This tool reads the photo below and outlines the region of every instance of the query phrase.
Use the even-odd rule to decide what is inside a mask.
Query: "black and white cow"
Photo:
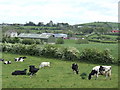
[[[26,73],[27,69],[23,69],[25,70],[20,71],[22,70],[17,70],[13,72],[12,71],[12,75],[26,75]]]
[[[73,62],[72,67],[73,72],[76,72],[77,75],[79,71],[78,70],[78,66],[75,62],[74,64]]]
[[[4,59],[0,59],[0,61],[2,61],[3,63]]]
[[[20,58],[15,58],[15,61],[18,62],[23,62],[26,57],[18,57]]]
[[[91,72],[88,77],[89,81],[95,74],[96,78],[95,79],[99,78],[98,77],[98,75],[105,75],[106,79],[108,77],[110,77],[110,81],[111,79],[111,68],[113,67],[109,66],[97,66],[93,67],[93,68]]]
[[[4,64],[11,64],[11,61],[4,61]]]
[[[39,68],[35,68],[35,66],[34,65],[30,65],[29,67],[29,71],[31,76],[38,72]]]

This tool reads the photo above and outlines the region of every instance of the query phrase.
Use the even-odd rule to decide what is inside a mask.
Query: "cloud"
[[[15,23],[14,22],[24,23],[27,21],[33,20],[32,21],[37,23],[41,21],[40,20],[43,22],[48,22],[51,20],[56,23],[57,22],[66,22],[72,24],[82,23],[86,22],[103,21],[108,21],[117,22],[118,6],[118,0],[103,0],[105,1],[97,0],[99,1],[93,0],[4,0],[0,1],[0,7],[1,5],[0,12],[0,23],[5,22]]]

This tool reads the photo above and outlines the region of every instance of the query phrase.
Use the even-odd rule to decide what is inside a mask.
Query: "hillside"
[[[98,27],[108,27],[113,29],[117,29],[118,27],[118,23],[116,22],[93,22],[89,23],[79,24],[74,25],[77,26],[85,26]]]

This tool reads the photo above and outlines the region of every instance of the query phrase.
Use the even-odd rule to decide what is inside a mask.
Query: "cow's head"
[[[97,74],[97,71],[96,70],[92,70],[88,77],[89,81],[91,79],[93,75]]]

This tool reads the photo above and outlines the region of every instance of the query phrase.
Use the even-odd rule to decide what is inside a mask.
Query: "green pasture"
[[[80,71],[78,75],[77,75],[72,72],[71,65],[74,62],[72,61],[67,61],[55,59],[43,58],[44,57],[27,56],[26,60],[23,62],[15,62],[14,59],[15,58],[22,56],[25,56],[23,55],[11,54],[7,53],[3,53],[2,56],[5,60],[11,60],[12,62],[12,64],[6,65],[4,65],[1,61],[0,64],[2,64],[2,87],[5,88],[118,88],[118,67],[114,65],[112,65],[112,80],[107,79],[106,80],[104,76],[99,76],[97,80],[94,80],[94,77],[92,80],[88,80],[86,76],[86,79],[82,79],[80,76],[80,74],[85,73],[88,75],[93,67],[100,64],[92,64],[80,62],[78,62],[74,61],[79,65],[79,71]],[[22,70],[26,68],[27,70],[30,64],[31,65],[35,65],[37,68],[42,61],[47,61],[51,62],[51,67],[46,67],[39,70],[36,75],[31,78],[27,75],[21,76],[12,76],[11,73],[12,72],[16,70]],[[27,71],[28,73],[28,70]]]

